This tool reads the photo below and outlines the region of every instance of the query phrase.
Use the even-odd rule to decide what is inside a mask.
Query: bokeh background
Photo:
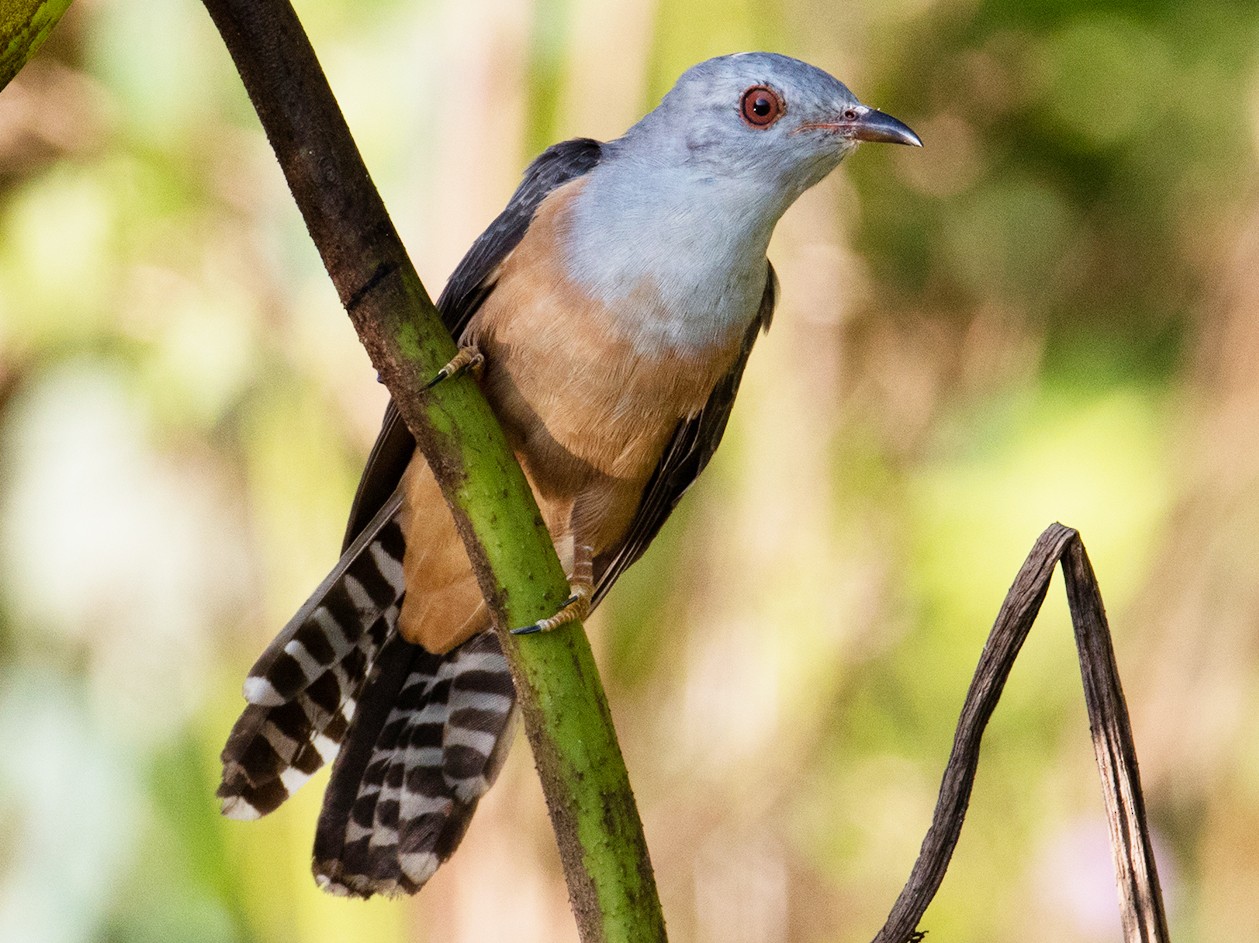
[[[1231,2],[685,0],[300,0],[297,4],[377,182],[432,293],[510,194],[526,161],[554,139],[620,134],[695,60],[738,49],[776,49],[816,62],[921,133],[927,149],[866,147],[786,215],[770,252],[784,284],[776,325],[754,355],[724,447],[651,552],[591,623],[675,941],[758,943],[869,940],[918,852],[973,661],[1010,581],[1040,529],[1057,518],[1083,531],[1107,600],[1135,729],[1175,937],[1181,943],[1234,938],[1259,924],[1259,5]],[[460,851],[415,901],[344,902],[320,896],[308,875],[309,849],[325,774],[267,821],[236,824],[216,816],[217,753],[238,710],[244,671],[335,559],[346,511],[385,398],[319,264],[216,32],[194,0],[78,0],[43,51],[0,96],[0,939],[25,943],[88,941],[570,941],[576,938],[537,780],[523,738]],[[952,869],[924,924],[935,940],[1119,940],[1106,832],[1065,606],[1055,587],[989,731],[973,804]]]

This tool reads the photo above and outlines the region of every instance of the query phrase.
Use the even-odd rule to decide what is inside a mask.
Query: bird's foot
[[[559,610],[552,616],[524,627],[512,630],[512,635],[526,635],[550,631],[564,624],[583,620],[589,615],[594,588],[592,582],[582,581],[575,581],[570,584],[571,594],[564,602]]]
[[[455,357],[437,372],[433,378],[425,385],[425,390],[430,390],[441,382],[445,380],[457,377],[470,370],[477,376],[484,364],[484,357],[476,346],[466,346],[460,348]]]

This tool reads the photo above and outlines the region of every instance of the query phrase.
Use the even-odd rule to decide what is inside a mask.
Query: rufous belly
[[[673,317],[650,285],[633,293],[615,313],[592,301],[562,273],[561,241],[565,207],[581,182],[559,189],[542,204],[525,238],[501,266],[496,285],[471,324],[464,342],[474,342],[486,358],[480,382],[529,480],[566,571],[572,573],[574,542],[589,546],[596,557],[622,540],[667,442],[681,420],[697,413],[735,358],[742,329],[709,348],[696,351],[644,350],[626,326],[635,317]],[[431,471],[418,453],[405,475],[406,596],[398,627],[405,638],[435,652],[444,652],[490,625],[469,561]]]

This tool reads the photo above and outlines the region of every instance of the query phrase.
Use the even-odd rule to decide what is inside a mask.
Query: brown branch
[[[1044,600],[1055,565],[1062,562],[1084,682],[1085,698],[1112,838],[1126,943],[1165,943],[1169,938],[1138,776],[1135,749],[1098,586],[1078,532],[1055,523],[1040,535],[1007,595],[983,650],[961,713],[953,747],[943,777],[935,813],[910,877],[873,943],[901,943],[921,938],[915,928],[940,887],[961,829],[977,769],[981,739],[1014,662]]]

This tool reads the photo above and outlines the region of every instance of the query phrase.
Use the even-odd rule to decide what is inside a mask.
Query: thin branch
[[[257,111],[318,251],[373,363],[438,479],[466,546],[508,658],[551,815],[582,940],[663,941],[663,920],[640,822],[588,641],[579,625],[519,642],[503,630],[551,615],[569,593],[567,583],[531,493],[493,415],[474,382],[453,380],[425,393],[422,386],[456,351],[420,281],[368,174],[302,27],[287,0],[205,0]]]
[[[1111,831],[1126,943],[1165,943],[1169,939],[1138,775],[1135,748],[1098,586],[1078,532],[1055,523],[1042,532],[1009,591],[985,645],[963,707],[932,822],[910,876],[874,943],[901,943],[922,938],[915,929],[942,882],[961,829],[977,769],[981,739],[1014,662],[1045,598],[1055,565],[1062,563],[1084,682],[1085,698]]]

